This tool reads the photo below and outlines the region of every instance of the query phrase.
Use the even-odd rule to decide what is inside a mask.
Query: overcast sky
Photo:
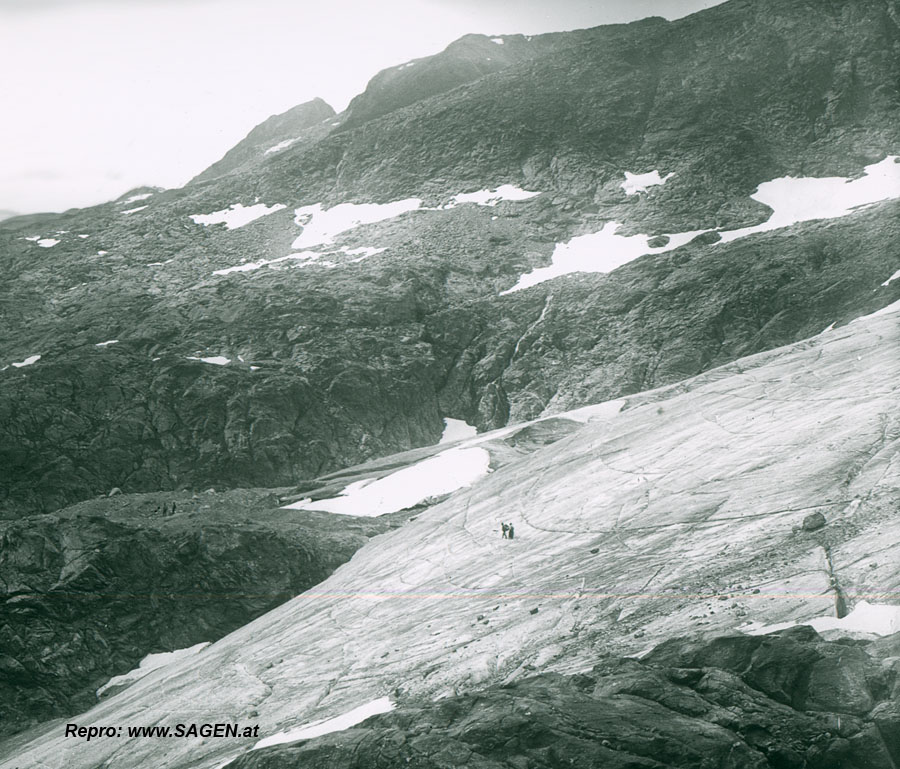
[[[717,0],[371,0],[0,0],[0,65],[3,82],[3,118],[0,122],[0,208],[25,213],[89,205],[111,199],[139,185],[179,186],[216,160],[264,118],[320,95],[339,112],[378,70],[437,52],[464,33],[535,33],[582,28],[655,15],[674,18],[717,4]]]

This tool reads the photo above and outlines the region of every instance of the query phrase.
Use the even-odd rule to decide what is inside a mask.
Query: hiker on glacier
[[[509,539],[513,539],[514,537],[514,527],[512,523],[509,523],[507,527],[507,538]]]
[[[509,528],[507,524],[504,522],[502,524],[501,522],[502,535],[501,533],[502,538],[508,538],[508,532]]]

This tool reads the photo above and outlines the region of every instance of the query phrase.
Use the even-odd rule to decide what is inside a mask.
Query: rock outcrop
[[[181,493],[134,495],[88,501],[59,513],[0,524],[0,716],[7,734],[41,721],[77,713],[96,703],[95,691],[112,676],[132,670],[146,654],[183,649],[204,641],[214,641],[326,578],[371,537],[397,524],[391,518],[374,520],[277,509],[278,497],[270,492],[237,491],[218,494],[211,491],[194,495]]]
[[[699,643],[683,639],[670,640],[640,659],[605,657],[586,675],[545,674],[422,705],[403,703],[396,711],[369,719],[357,727],[317,738],[253,751],[226,765],[231,769],[379,769],[405,765],[416,769],[554,767],[629,769],[639,767],[731,767],[743,769],[892,769],[900,759],[895,731],[899,698],[895,649],[900,635],[885,639],[885,643],[822,640],[811,628],[803,626],[766,637],[726,636]]]

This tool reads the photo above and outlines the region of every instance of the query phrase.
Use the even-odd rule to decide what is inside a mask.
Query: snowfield
[[[755,234],[783,228],[807,221],[839,218],[850,214],[864,206],[900,198],[900,164],[897,156],[889,156],[882,161],[865,167],[865,176],[855,180],[840,177],[824,178],[801,178],[785,177],[761,184],[751,197],[772,209],[771,218],[760,224],[729,231],[720,231],[720,243],[733,241]],[[615,234],[621,224],[608,221],[600,232],[578,236],[556,246],[550,265],[522,275],[516,285],[500,293],[505,295],[563,275],[579,272],[607,273],[644,255],[662,253],[684,245],[698,235],[716,230],[702,230],[665,235],[670,241],[663,247],[649,247],[649,235],[620,236]],[[626,182],[621,185],[628,195],[636,194],[655,184],[663,184],[672,174],[663,178],[655,171],[648,174],[636,175],[625,172]],[[883,286],[900,277],[899,270]]]
[[[538,268],[521,276],[517,284],[500,293],[506,295],[563,275],[579,272],[591,272],[608,273],[625,264],[647,254],[660,254],[682,246],[704,231],[700,230],[667,235],[668,241],[665,245],[653,247],[648,244],[652,236],[644,235],[623,236],[616,234],[621,225],[616,222],[608,222],[600,232],[575,237],[565,243],[556,244],[549,267]]]
[[[197,224],[205,226],[216,224],[224,224],[228,230],[240,228],[253,221],[260,218],[286,208],[285,204],[276,204],[270,207],[263,204],[257,204],[247,207],[240,204],[232,204],[229,208],[207,214],[189,215],[191,219]]]
[[[298,138],[289,139],[282,141],[275,145],[265,150],[264,154],[266,155],[274,153],[282,150],[287,148],[299,140],[299,136]]]
[[[200,361],[209,364],[223,366],[231,363],[231,360],[223,356],[202,357],[192,356],[187,356],[188,360]]]
[[[120,201],[120,205],[125,205],[140,201],[145,200],[151,197],[155,193],[143,193],[134,195],[122,201]]]
[[[517,202],[530,199],[541,194],[537,191],[526,191],[513,185],[505,184],[493,190],[485,189],[470,193],[462,193],[455,196],[450,203],[444,206],[445,209],[451,209],[461,204],[472,203],[484,206],[493,207],[504,201]]]
[[[273,745],[281,744],[305,739],[309,739],[353,727],[371,716],[392,711],[395,707],[388,697],[383,697],[362,705],[334,718],[313,722],[291,730],[279,732],[256,743],[250,750],[255,750]]]
[[[350,484],[336,497],[314,501],[304,500],[288,505],[283,509],[303,509],[366,517],[375,517],[408,508],[430,497],[449,493],[469,485],[489,472],[490,455],[486,450],[479,448],[453,448],[376,480],[367,479]]]
[[[630,196],[646,192],[649,187],[663,185],[674,176],[674,173],[670,173],[661,178],[658,169],[650,172],[642,174],[633,174],[629,172],[624,172],[625,180],[620,186],[624,191],[627,196]]]
[[[348,263],[358,263],[371,256],[384,252],[387,248],[363,247],[351,248],[344,246],[337,250],[320,252],[316,251],[304,251],[269,260],[264,259],[254,262],[250,262],[214,271],[212,275],[224,275],[242,272],[251,272],[266,267],[274,269],[273,265],[284,265],[291,262],[298,262],[295,264],[286,266],[300,267],[309,266],[336,267],[337,263],[329,260],[319,261],[324,256],[333,256],[342,255],[356,257],[349,260]]]
[[[722,242],[728,242],[753,234],[787,227],[801,222],[844,217],[864,206],[900,197],[900,164],[897,156],[889,156],[882,161],[865,167],[863,177],[853,180],[841,177],[811,178],[784,177],[761,184],[751,198],[771,208],[773,212],[768,220],[758,225],[722,232]]]
[[[739,629],[750,635],[761,635],[775,632],[800,625],[808,625],[820,633],[831,630],[850,632],[868,633],[882,636],[891,635],[900,631],[900,606],[879,604],[872,604],[862,599],[847,616],[840,618],[832,616],[823,616],[801,621],[791,621],[770,625],[760,625],[753,623]]]
[[[99,699],[106,690],[125,684],[132,684],[154,671],[187,657],[194,656],[211,644],[208,642],[202,642],[190,647],[169,652],[146,655],[141,661],[138,667],[133,669],[127,673],[113,677],[105,684],[96,690],[96,695]]]
[[[295,223],[303,229],[301,235],[291,244],[294,249],[304,249],[322,245],[331,245],[337,235],[362,225],[384,221],[421,208],[422,200],[418,198],[411,198],[383,204],[363,204],[343,203],[328,209],[323,209],[321,203],[295,209]]]
[[[19,368],[26,367],[34,364],[40,360],[42,356],[39,354],[29,356],[20,362],[15,362],[11,363],[12,367]]]
[[[444,418],[445,427],[439,442],[439,444],[445,444],[476,437],[477,435],[477,428],[469,424],[463,420],[448,418]]]

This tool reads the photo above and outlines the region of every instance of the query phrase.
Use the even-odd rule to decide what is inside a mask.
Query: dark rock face
[[[891,692],[895,674],[885,667],[877,650],[855,642],[825,642],[807,626],[765,637],[726,637],[699,643],[678,639],[663,644],[642,659],[603,659],[589,675],[566,676],[547,674],[422,706],[407,703],[391,713],[371,718],[358,727],[312,740],[250,752],[228,765],[234,769],[299,769],[306,767],[377,769],[400,766],[432,769],[462,766],[496,769],[503,767],[724,767],[770,769],[889,769],[899,757],[895,732],[898,700]]]
[[[817,512],[804,517],[802,524],[802,529],[805,531],[815,531],[822,528],[826,525],[826,520],[823,514],[819,512]]]
[[[82,711],[97,701],[93,692],[112,676],[132,670],[147,653],[179,649],[219,638],[324,579],[371,537],[393,526],[391,521],[278,510],[277,497],[267,492],[245,492],[119,496],[87,502],[56,515],[35,517],[0,525],[0,585],[3,591],[0,617],[0,716],[8,733],[46,719]],[[163,517],[161,505],[176,511]]]
[[[609,275],[575,274],[501,297],[524,273],[547,264],[555,244],[620,221],[623,233],[663,233],[758,223],[769,213],[748,197],[759,183],[786,175],[850,175],[900,149],[900,34],[895,3],[882,0],[819,3],[734,1],[672,24],[662,20],[498,43],[467,36],[440,55],[378,76],[333,127],[328,106],[316,101],[265,122],[237,147],[234,158],[186,188],[156,193],[142,210],[124,217],[114,203],[52,217],[22,217],[0,224],[0,343],[6,364],[40,352],[39,364],[0,373],[0,518],[47,512],[117,487],[124,491],[293,484],[343,466],[438,441],[443,415],[464,418],[482,430],[675,382],[748,354],[794,342],[900,298],[900,281],[881,285],[900,265],[898,203],[886,203],[837,221],[813,222],[727,244],[706,233],[681,249],[630,263]],[[299,232],[289,206],[389,201],[415,195],[434,208],[458,193],[514,183],[543,193],[529,202],[417,212],[340,235],[334,248],[381,247],[388,251],[358,263],[343,255],[336,267],[291,264],[220,276],[215,270],[286,256]],[[238,229],[198,226],[188,217],[257,201],[289,207]],[[622,189],[623,171],[675,173],[664,186],[627,198]],[[73,232],[47,250],[23,239],[52,230]],[[186,359],[198,354],[231,358],[224,368]],[[298,137],[302,139],[282,152],[264,154],[274,142]]]

